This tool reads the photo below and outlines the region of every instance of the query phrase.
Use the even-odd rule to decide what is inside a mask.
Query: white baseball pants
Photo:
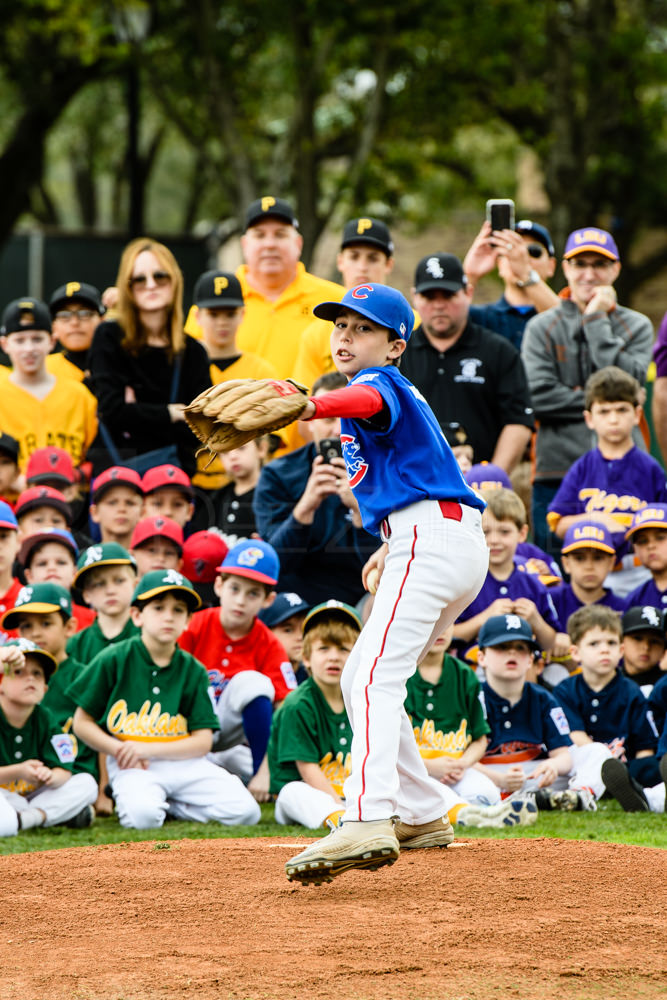
[[[296,780],[285,784],[278,794],[275,805],[275,821],[282,825],[299,824],[310,829],[321,827],[328,816],[342,808],[340,801],[324,791],[315,788],[302,781]]]
[[[411,724],[404,707],[406,682],[437,637],[478,594],[488,570],[488,550],[481,527],[481,513],[474,508],[423,500],[388,516],[383,529],[383,539],[388,542],[388,554],[371,613],[345,665],[341,683],[346,707],[353,731],[351,752],[352,770],[344,785],[346,804],[345,821],[380,820],[396,815],[410,825],[431,822],[447,812],[442,783],[429,777],[418,749]],[[443,508],[459,516],[459,521],[443,513]]]
[[[199,822],[215,821],[227,825],[251,825],[257,823],[261,814],[259,805],[237,776],[230,774],[203,757],[183,760],[150,760],[146,770],[138,768],[120,769],[112,756],[107,757],[109,777],[121,826],[139,829],[161,827],[167,814],[175,818]]]
[[[78,814],[85,806],[93,804],[97,800],[98,790],[96,780],[89,774],[84,772],[73,775],[59,788],[42,787],[25,796],[0,788],[0,836],[15,836],[19,830],[18,814],[23,810],[30,808],[39,808],[46,814],[44,826],[48,827],[64,823]]]

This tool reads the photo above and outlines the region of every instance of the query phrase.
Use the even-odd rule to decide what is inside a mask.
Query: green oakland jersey
[[[140,636],[111,645],[100,653],[81,673],[69,689],[69,694],[100,726],[117,739],[147,742],[163,742],[183,739],[195,731],[203,729],[218,730],[219,726],[208,691],[209,682],[205,667],[190,654],[177,647],[168,666],[160,667],[154,663]]]
[[[310,676],[302,685],[288,694],[273,719],[268,749],[268,759],[271,779],[270,792],[276,795],[287,782],[302,780],[295,762],[318,763],[326,777],[334,786],[338,794],[342,796],[342,786],[350,770],[350,751],[352,736],[351,726],[346,712],[337,713],[332,710],[314,680]]]
[[[71,737],[62,733],[56,720],[44,705],[40,704],[35,706],[24,726],[20,728],[12,727],[0,708],[0,767],[18,764],[31,760],[38,760],[50,768],[60,767],[71,772],[74,755]],[[22,779],[0,783],[0,787],[24,795],[36,790],[37,785]]]
[[[126,640],[140,634],[140,629],[129,619],[120,633],[115,638],[109,638],[104,635],[97,619],[93,623],[70,638],[67,644],[67,652],[69,656],[73,656],[83,664],[90,664],[95,656],[112,644]]]
[[[58,724],[62,732],[70,735],[76,757],[73,769],[75,773],[84,772],[90,773],[97,781],[99,777],[98,754],[84,743],[78,742],[72,727],[73,717],[76,705],[69,693],[69,687],[84,669],[84,664],[70,655],[59,664],[50,679],[46,693],[41,704],[47,708]]]
[[[473,669],[446,653],[444,657],[440,679],[435,683],[425,682],[418,670],[407,682],[406,710],[412,721],[416,738],[422,757],[446,756],[456,758],[460,757],[471,742],[490,732],[479,699],[480,684]]]

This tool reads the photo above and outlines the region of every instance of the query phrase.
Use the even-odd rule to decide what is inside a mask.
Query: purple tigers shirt
[[[567,632],[567,619],[583,605],[576,596],[570,584],[564,584],[557,587],[551,588],[549,592],[559,619],[561,631]],[[627,599],[620,597],[607,589],[603,597],[595,603],[607,606],[620,613],[628,609]]]
[[[533,601],[543,619],[557,631],[560,629],[558,617],[549,592],[545,586],[534,576],[515,567],[512,573],[507,580],[497,580],[489,571],[482,587],[476,598],[461,614],[457,620],[460,622],[468,620],[483,611],[498,598],[505,598],[516,599],[524,597]]]
[[[592,449],[576,461],[565,476],[548,509],[547,519],[552,529],[556,520],[551,514],[566,516],[586,514],[592,517],[602,513],[612,514],[619,523],[619,533],[613,533],[619,557],[632,550],[623,540],[624,533],[631,525],[634,513],[651,503],[667,503],[667,484],[664,470],[657,461],[636,447],[632,447],[626,455],[619,459],[605,459],[598,448]]]

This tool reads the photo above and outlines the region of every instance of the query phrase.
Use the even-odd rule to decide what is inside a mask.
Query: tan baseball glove
[[[185,418],[188,425],[197,437],[212,454],[232,450],[262,435],[279,429],[298,419],[308,402],[307,388],[289,380],[254,379],[238,379],[224,382],[209,388],[195,398],[185,409]]]

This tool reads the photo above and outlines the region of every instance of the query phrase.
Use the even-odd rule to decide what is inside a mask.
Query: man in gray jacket
[[[617,246],[611,234],[601,229],[590,227],[573,231],[567,239],[562,268],[569,287],[562,292],[563,303],[531,318],[526,327],[521,349],[537,424],[536,455],[532,502],[532,520],[535,543],[547,551],[556,551],[557,546],[546,525],[546,511],[564,476],[574,461],[597,444],[594,433],[586,427],[583,415],[585,382],[592,373],[609,365],[615,365],[630,373],[643,385],[651,357],[654,329],[645,315],[618,304],[614,285],[621,268]]]

